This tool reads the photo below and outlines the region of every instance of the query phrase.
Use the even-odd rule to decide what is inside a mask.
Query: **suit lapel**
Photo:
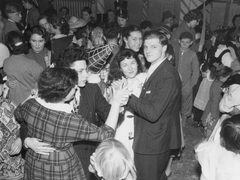
[[[161,70],[163,67],[164,69],[164,67],[168,61],[167,60],[166,58],[154,71],[150,76],[146,82],[144,84],[143,88],[148,88],[149,85],[154,78],[155,80],[155,78]]]

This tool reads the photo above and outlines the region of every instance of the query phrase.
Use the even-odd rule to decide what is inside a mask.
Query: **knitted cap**
[[[106,46],[101,46],[88,51],[87,51],[89,63],[88,68],[95,73],[99,73],[103,67],[105,65],[108,58],[112,52],[113,48],[113,46],[111,45],[104,45]]]
[[[171,29],[166,25],[162,25],[158,27],[157,30],[162,33],[166,35],[166,36],[169,35],[170,35],[171,38],[172,32],[171,34]]]

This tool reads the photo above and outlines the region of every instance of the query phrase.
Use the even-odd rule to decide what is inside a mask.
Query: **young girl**
[[[217,143],[214,141],[209,141],[199,144],[195,151],[196,153],[196,157],[200,164],[202,172],[200,180],[238,180],[240,176],[240,154],[239,156],[240,150],[240,115],[236,115],[224,121],[221,126],[222,127],[220,132],[221,144]]]
[[[91,157],[90,161],[91,163],[89,167],[89,171],[93,173],[100,179],[111,180],[115,179],[136,180],[136,169],[133,161],[129,153],[123,144],[115,139],[110,138],[105,140],[98,146],[98,147]]]
[[[220,117],[219,104],[220,101],[222,97],[222,92],[221,87],[224,82],[225,82],[232,72],[232,70],[228,67],[215,63],[210,74],[212,79],[214,79],[214,81],[211,86],[210,89],[210,93],[209,97],[210,97],[205,109],[203,115],[201,119],[205,128],[205,133],[206,137],[209,137],[213,130],[216,124]]]

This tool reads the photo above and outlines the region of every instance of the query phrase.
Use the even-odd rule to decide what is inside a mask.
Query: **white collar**
[[[71,105],[64,103],[49,103],[42,99],[38,97],[37,99],[36,97],[36,101],[43,106],[49,109],[58,111],[62,111],[68,113],[74,112],[73,111],[73,107]]]
[[[57,39],[68,36],[64,34],[57,34],[53,36],[52,39]]]

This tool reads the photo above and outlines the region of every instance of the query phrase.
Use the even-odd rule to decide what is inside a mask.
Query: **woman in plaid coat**
[[[115,99],[108,117],[105,124],[100,127],[98,127],[88,122],[79,115],[71,113],[73,110],[72,106],[66,103],[72,100],[75,94],[78,76],[75,70],[63,68],[51,68],[44,70],[39,79],[38,86],[39,97],[35,99],[30,99],[16,109],[15,114],[16,119],[22,124],[26,122],[28,134],[28,137],[35,137],[49,144],[57,150],[47,155],[38,154],[28,148],[26,155],[26,159],[24,175],[24,180],[48,180],[52,179],[65,180],[85,180],[85,178],[81,163],[72,146],[72,142],[81,140],[100,141],[109,137],[113,137],[117,122],[120,103],[126,103],[129,96],[129,93],[123,89],[115,94]]]

